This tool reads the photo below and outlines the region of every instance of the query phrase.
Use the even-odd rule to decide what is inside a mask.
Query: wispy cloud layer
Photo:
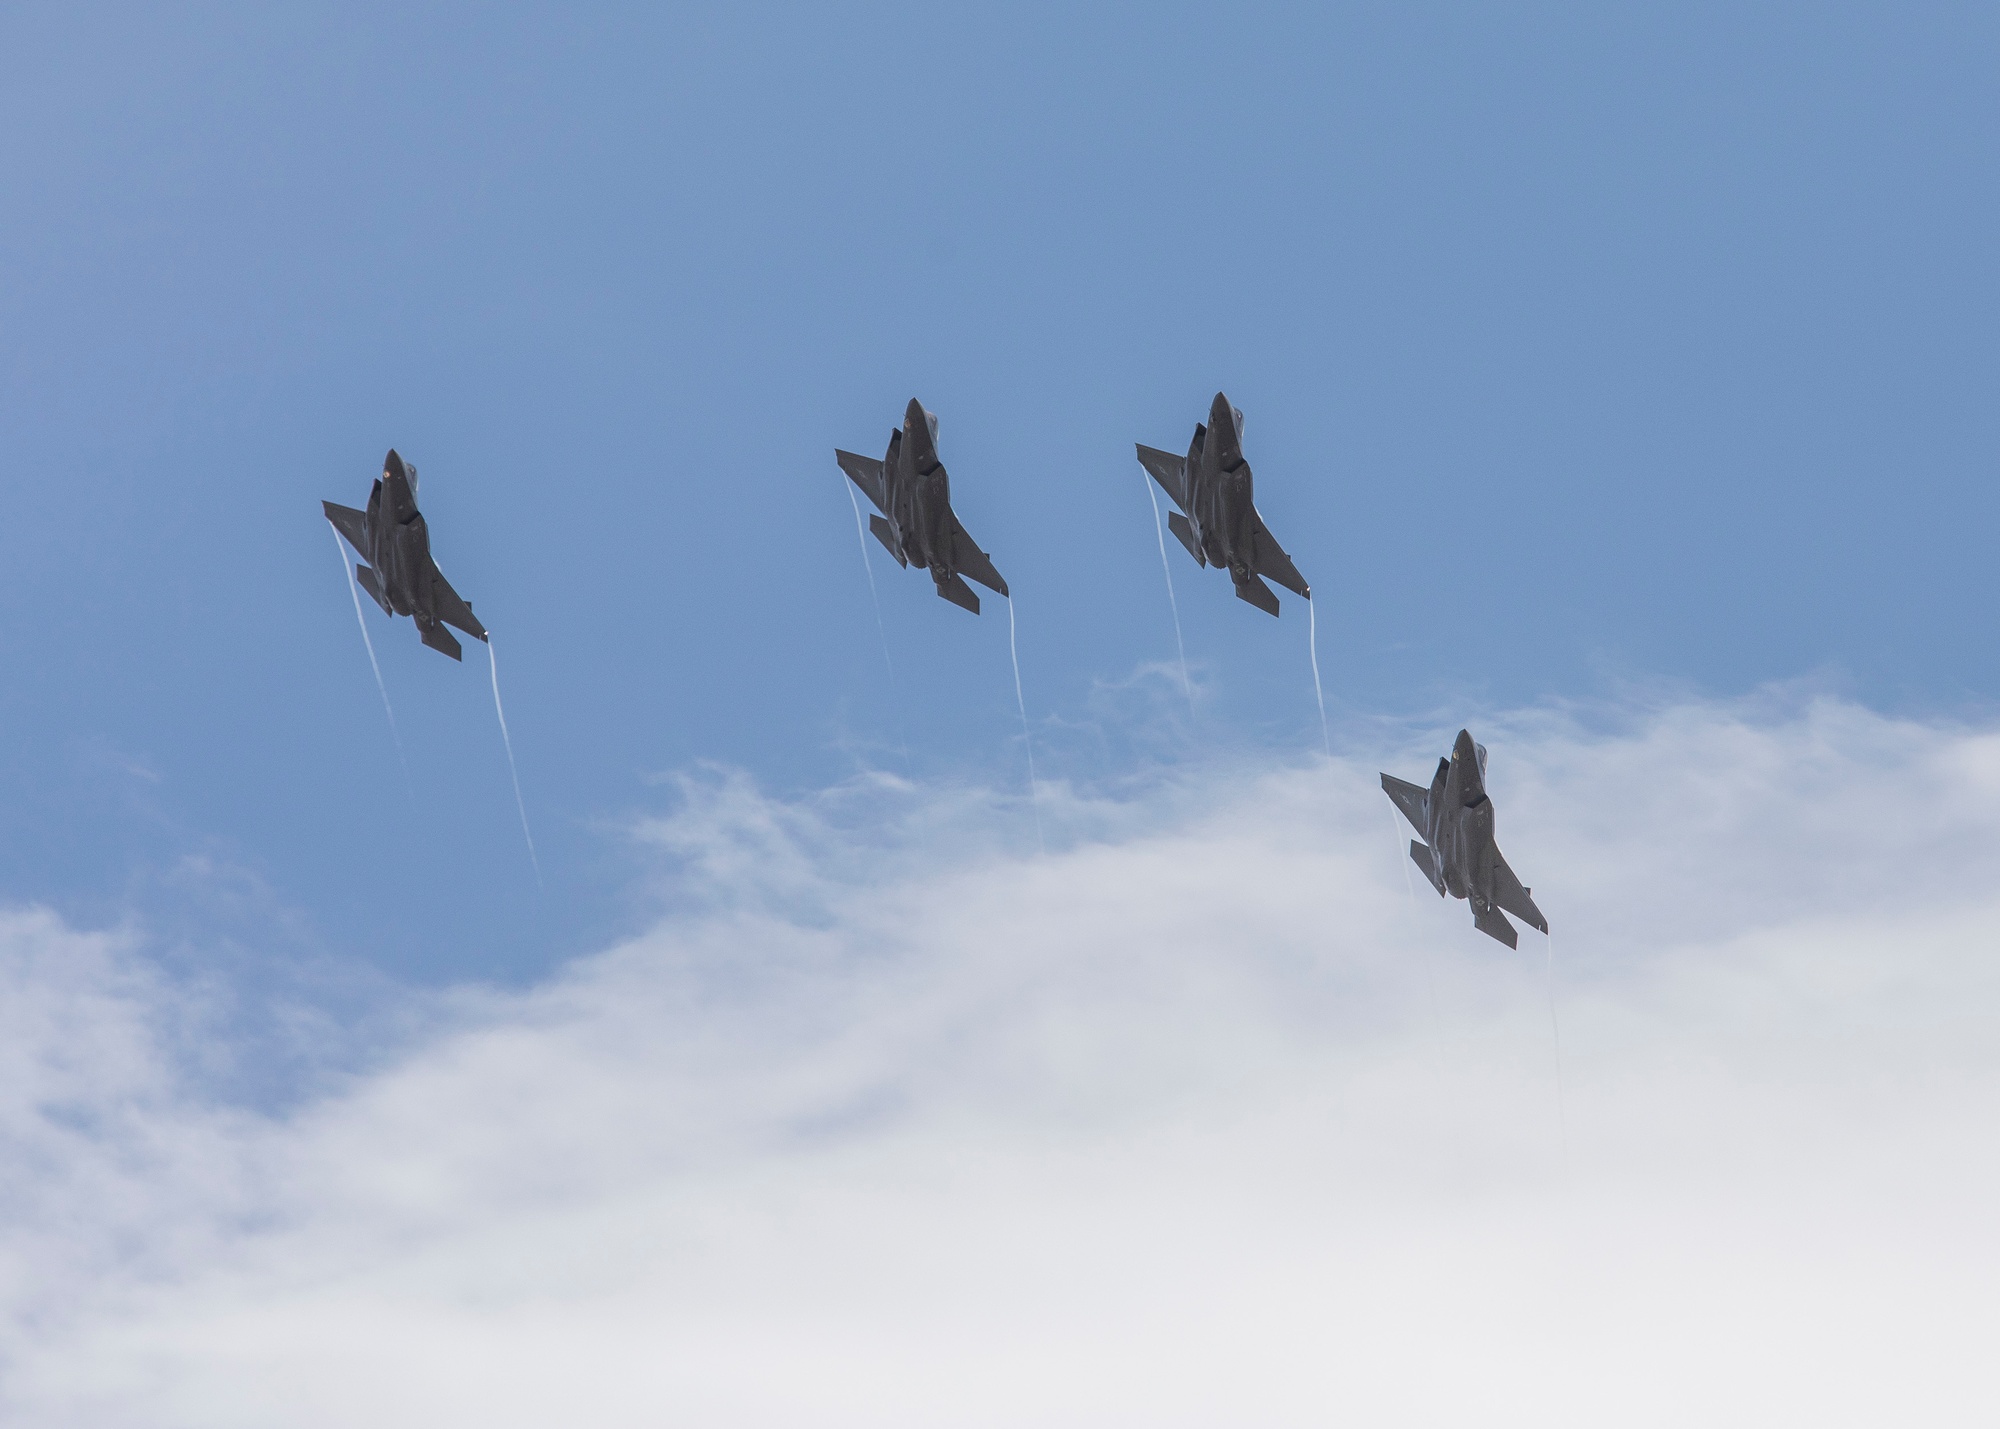
[[[1183,772],[1112,800],[1044,790],[1061,853],[995,845],[996,796],[880,780],[788,804],[723,771],[690,776],[676,811],[635,831],[660,854],[675,908],[649,932],[528,993],[453,992],[399,1057],[297,1110],[256,1116],[206,1099],[186,1068],[201,1009],[149,970],[143,947],[19,911],[0,923],[0,1109],[6,1143],[2,1404],[11,1422],[63,1425],[1463,1424],[1986,1423],[1997,1404],[1983,1367],[1996,1255],[2000,883],[2000,733],[1908,723],[1827,701],[1779,709],[1680,704],[1595,733],[1545,711],[1487,723],[1502,844],[1553,920],[1561,1087],[1542,940],[1509,953],[1407,876],[1377,767],[1420,779],[1450,731],[1375,757]]]

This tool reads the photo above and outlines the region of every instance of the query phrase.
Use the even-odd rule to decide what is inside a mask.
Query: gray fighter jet
[[[382,475],[373,485],[365,512],[323,501],[325,517],[367,563],[356,567],[358,584],[390,615],[413,615],[423,644],[460,660],[461,644],[444,627],[448,624],[484,642],[488,632],[446,580],[431,557],[427,523],[416,505],[418,472],[392,449],[387,455]]]
[[[1280,602],[1260,577],[1268,577],[1302,597],[1310,599],[1310,588],[1266,527],[1253,503],[1252,472],[1241,451],[1243,414],[1219,391],[1213,401],[1208,425],[1197,425],[1186,458],[1138,444],[1138,460],[1180,508],[1168,516],[1168,526],[1200,565],[1225,567],[1231,574],[1238,597],[1277,617]]]
[[[974,543],[950,507],[949,477],[936,452],[937,418],[913,397],[907,407],[903,426],[892,433],[884,460],[878,461],[842,450],[835,451],[840,467],[882,513],[869,516],[870,529],[904,568],[914,563],[929,570],[939,596],[976,614],[981,603],[964,578],[975,580],[1005,597],[1009,589],[986,553]]]
[[[1501,910],[1546,934],[1548,922],[1494,843],[1494,809],[1485,789],[1486,750],[1461,729],[1449,759],[1441,759],[1429,790],[1382,773],[1382,788],[1425,840],[1411,843],[1410,856],[1442,896],[1448,894],[1471,902],[1475,927],[1512,948],[1518,945],[1517,931]]]

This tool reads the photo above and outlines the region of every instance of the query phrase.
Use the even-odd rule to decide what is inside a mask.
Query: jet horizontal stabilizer
[[[872,514],[869,518],[869,527],[871,531],[898,562],[900,566],[907,567],[908,561],[897,540],[893,526],[881,516]]]
[[[1195,536],[1191,523],[1179,511],[1168,513],[1167,524],[1169,529],[1200,565],[1205,567],[1208,563],[1205,554]]]
[[[421,640],[423,644],[449,656],[455,660],[462,660],[462,650],[460,644],[440,622],[429,626],[419,626]]]
[[[1483,910],[1475,909],[1474,924],[1476,928],[1506,945],[1511,949],[1518,947],[1518,934],[1515,928],[1498,909],[1489,906]]]
[[[1410,845],[1410,856],[1442,898],[1446,891],[1441,871],[1438,867],[1434,852],[1427,845],[1413,840]]]
[[[1280,612],[1279,601],[1262,580],[1254,574],[1246,581],[1235,586],[1237,596],[1276,618]]]
[[[386,614],[394,615],[393,609],[380,585],[375,572],[371,567],[364,565],[357,565],[355,572],[357,583],[383,610]]]
[[[937,592],[941,597],[975,614],[980,612],[980,600],[960,575],[955,572],[947,580],[936,582]]]

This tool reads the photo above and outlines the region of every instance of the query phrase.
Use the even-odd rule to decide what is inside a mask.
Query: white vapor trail
[[[537,857],[518,779],[518,773],[505,718],[497,678],[497,662],[492,634],[489,630],[486,644],[489,655],[489,667],[498,720],[502,734],[522,828],[539,889],[543,886]]]
[[[879,596],[872,569],[872,560],[867,544],[867,533],[852,481],[847,479],[843,473],[843,485],[849,495],[857,526],[857,536],[871,595],[871,601],[878,629],[878,636],[891,686],[892,702],[894,702],[896,678],[879,601]],[[907,741],[899,733],[898,737],[902,750],[906,773],[913,773]]]
[[[1330,737],[1316,652],[1316,618],[1314,602],[1308,596],[1309,628],[1309,651],[1324,744],[1328,757],[1332,757]]]
[[[1184,691],[1193,716],[1194,705],[1175,593],[1164,538],[1163,526],[1152,479],[1142,468],[1142,478],[1155,516],[1156,534],[1172,612]]]
[[[359,597],[358,586],[338,530],[329,522],[329,528],[334,535],[337,553],[350,590],[358,625],[362,634],[370,663],[386,712],[405,779],[406,792],[409,786],[409,773],[392,707],[372,644]]]
[[[1022,689],[1015,632],[1016,628],[1014,599],[1009,595],[1008,602],[1010,622],[1009,638],[1018,705],[1022,721],[1029,773],[1030,789],[1039,846],[1045,855],[1047,850],[1039,808],[1039,793],[1032,751],[1032,742]]]
[[[866,541],[867,533],[852,482],[844,480],[843,484],[846,488],[852,505],[857,526],[857,537],[870,590],[883,655],[891,680],[894,681],[894,669],[886,639],[886,632],[881,613],[877,588],[873,577],[872,564]]]
[[[1547,996],[1554,1052],[1554,1067],[1562,1148],[1566,1156],[1568,1142],[1566,1101],[1563,1083],[1562,1052],[1556,1007],[1552,936],[1544,934],[1546,948]]]

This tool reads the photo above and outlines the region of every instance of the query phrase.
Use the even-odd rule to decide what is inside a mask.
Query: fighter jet
[[[1268,577],[1302,597],[1310,598],[1309,586],[1268,530],[1253,503],[1252,472],[1242,453],[1243,414],[1219,391],[1213,400],[1208,424],[1197,426],[1186,458],[1138,444],[1138,461],[1181,509],[1168,515],[1168,526],[1200,565],[1224,567],[1230,572],[1238,597],[1277,617],[1280,602],[1260,577]]]
[[[388,452],[381,477],[373,485],[365,512],[323,501],[325,516],[367,564],[356,567],[357,582],[389,615],[413,615],[423,644],[461,660],[461,644],[443,627],[448,624],[484,642],[488,632],[446,580],[431,557],[427,523],[416,505],[418,472],[392,449]]]
[[[1425,840],[1411,843],[1410,856],[1440,894],[1470,900],[1475,927],[1514,949],[1518,932],[1502,911],[1547,934],[1547,921],[1494,843],[1494,811],[1485,789],[1486,750],[1461,729],[1449,759],[1441,759],[1429,790],[1382,773],[1382,788]]]
[[[878,461],[837,449],[837,463],[882,513],[869,516],[870,529],[903,567],[915,564],[927,568],[941,597],[977,615],[981,603],[964,578],[970,578],[1006,597],[1007,584],[958,520],[951,507],[948,475],[936,452],[937,418],[914,398],[909,402],[902,427],[892,433],[884,460]]]

